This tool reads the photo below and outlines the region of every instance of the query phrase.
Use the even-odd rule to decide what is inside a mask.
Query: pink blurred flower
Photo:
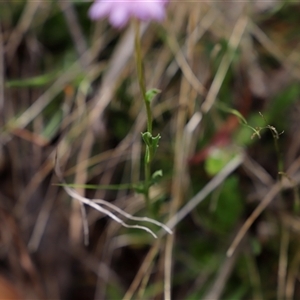
[[[120,28],[126,25],[130,18],[134,17],[142,21],[154,20],[158,21],[162,21],[165,16],[165,6],[169,0],[103,0],[96,0],[92,5],[89,11],[89,15],[91,19],[95,20],[101,18],[108,17],[110,22],[112,26]]]

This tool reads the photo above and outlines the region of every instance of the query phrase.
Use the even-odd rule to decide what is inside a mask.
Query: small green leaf
[[[158,182],[158,181],[163,175],[163,174],[162,170],[159,170],[155,171],[152,175],[151,185],[152,185]]]
[[[149,152],[147,154],[147,148],[146,151],[146,160],[147,160],[153,157],[158,147],[158,144],[161,137],[160,134],[154,137],[148,132],[144,132],[143,134],[142,132],[142,137],[147,147]],[[148,157],[149,156],[151,157]]]
[[[238,111],[235,109],[230,108],[223,104],[220,103],[217,105],[219,109],[224,110],[222,111],[230,113],[238,117],[241,123],[242,122],[243,124],[247,124],[247,122],[243,115]]]
[[[150,103],[157,94],[161,93],[161,90],[154,88],[155,89],[151,89],[146,92],[146,101]]]

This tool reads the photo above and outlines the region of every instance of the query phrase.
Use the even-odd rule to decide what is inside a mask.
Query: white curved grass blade
[[[163,228],[164,230],[170,234],[172,234],[173,233],[171,229],[162,223],[153,219],[146,217],[136,217],[122,210],[116,206],[104,200],[100,199],[91,199],[93,202],[108,206],[109,207],[117,212],[121,214],[127,218],[132,220],[139,221],[148,222],[156,225]]]
[[[127,228],[135,228],[143,230],[149,233],[154,237],[157,238],[153,231],[148,228],[144,226],[136,225],[130,225],[126,223],[122,220],[116,216],[110,211],[97,204],[98,203],[105,205],[124,216],[131,220],[148,222],[159,226],[163,229],[170,234],[172,234],[172,230],[165,225],[153,219],[146,217],[135,217],[127,213],[116,206],[104,200],[100,199],[92,199],[86,198],[77,193],[75,190],[65,185],[63,187],[67,194],[73,198],[76,199],[82,203],[90,206],[102,213],[110,217],[117,222],[123,226]],[[64,182],[63,177],[58,164],[57,159],[57,155],[56,153],[55,162],[55,168],[56,174],[61,181]],[[85,234],[89,228],[84,228]]]
[[[151,234],[154,238],[157,238],[153,231],[148,228],[144,226],[136,225],[131,225],[127,224],[122,220],[113,214],[113,213],[87,198],[84,197],[80,195],[74,190],[73,189],[66,186],[62,186],[68,194],[70,196],[78,200],[83,203],[92,207],[98,211],[102,213],[103,213],[122,225],[123,226],[127,228],[135,228],[140,229],[146,231]],[[103,201],[103,203],[107,201],[101,200]]]

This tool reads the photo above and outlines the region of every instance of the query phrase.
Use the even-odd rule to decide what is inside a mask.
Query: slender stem
[[[146,109],[147,113],[147,131],[152,134],[152,114],[150,104],[146,97],[146,91],[145,80],[143,64],[141,52],[140,33],[140,25],[138,21],[134,19],[135,31],[135,47],[136,61],[138,76],[139,84]]]
[[[149,162],[146,158],[147,154],[145,157],[144,165],[145,183],[145,199],[146,205],[148,212],[151,212],[150,197],[149,193],[150,183],[151,171],[150,160]],[[146,152],[149,152],[149,148],[150,147],[146,146]]]
[[[146,89],[144,71],[141,51],[140,34],[140,24],[138,20],[134,20],[135,34],[135,54],[136,62],[138,77],[139,84],[143,100],[146,108],[147,116],[147,131],[152,135],[152,114],[151,110],[150,103],[147,99],[146,94]],[[145,198],[147,209],[150,213],[150,201],[149,190],[150,186],[151,168],[151,162],[152,158],[151,151],[148,145],[146,145],[146,152],[144,164],[145,172]]]

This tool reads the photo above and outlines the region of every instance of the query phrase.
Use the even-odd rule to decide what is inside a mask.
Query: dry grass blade
[[[123,300],[130,300],[133,296],[144,277],[152,263],[157,254],[159,250],[160,244],[160,240],[158,239],[153,245],[146,256],[134,279],[126,293],[124,297],[123,296]]]
[[[248,21],[247,17],[242,16],[237,22],[233,30],[232,34],[228,43],[230,48],[228,52],[224,56],[220,64],[219,68],[211,86],[209,90],[206,98],[204,102],[201,107],[203,112],[207,113],[211,108],[215,101],[229,67],[233,59],[234,53],[237,48],[239,43],[246,28]]]
[[[196,32],[197,25],[200,18],[199,10],[187,10],[188,19],[187,34],[186,46],[183,53],[179,48],[172,33],[170,36],[169,41],[170,46],[177,49],[176,59],[184,74],[181,79],[179,99],[178,102],[181,107],[189,107],[189,101],[196,98],[196,93],[192,93],[192,88],[200,94],[204,93],[205,89],[201,82],[196,78],[190,65],[192,65],[195,58],[195,47],[197,40],[196,35],[193,39],[193,32]],[[189,178],[186,161],[188,160],[189,144],[185,142],[185,126],[187,115],[187,110],[179,110],[176,119],[175,151],[174,152],[174,171],[172,187],[172,201],[169,210],[169,216],[173,217],[176,213],[184,199],[184,195],[188,188],[188,178]],[[164,298],[167,300],[171,299],[172,277],[172,271],[173,251],[175,240],[175,235],[167,237],[164,258]],[[205,29],[203,33],[207,30]]]
[[[0,24],[0,112],[2,113],[3,108],[4,104],[4,68],[4,48],[3,41],[2,28]]]
[[[240,251],[236,251],[234,255],[226,259],[222,265],[219,270],[216,278],[212,286],[205,296],[202,298],[205,300],[215,300],[222,299],[220,298],[228,280],[232,272]]]
[[[78,17],[75,10],[73,2],[61,1],[59,3],[65,16],[67,22],[68,28],[72,37],[76,50],[79,56],[79,57],[84,58],[83,54],[87,51],[87,44],[81,28],[78,21]],[[87,59],[83,60],[83,58],[81,62],[83,67],[84,69],[86,67],[88,62]]]
[[[80,69],[78,68],[78,64],[76,61],[69,69],[60,76],[58,78],[39,98],[29,107],[27,109],[21,116],[11,122],[11,124],[8,124],[8,127],[18,128],[22,128],[26,127],[29,123],[41,113],[46,106],[50,104],[54,97],[58,95],[66,84],[74,79],[80,73]]]
[[[172,230],[162,223],[156,220],[146,217],[137,217],[130,215],[132,214],[127,213],[111,203],[101,199],[92,199],[93,202],[101,204],[107,206],[127,218],[133,220],[137,221],[148,222],[156,225],[163,228],[164,230],[170,234],[172,234]]]
[[[226,74],[232,60],[234,51],[236,50],[239,43],[246,28],[248,21],[247,17],[243,16],[237,21],[230,38],[228,43],[229,47],[229,52],[225,54],[221,62],[217,73],[209,90],[205,100],[202,105],[201,108],[204,113],[206,113],[210,110],[216,99],[218,93],[224,80]]]
[[[290,237],[289,230],[290,229],[285,227],[285,224],[282,224],[282,228],[280,246],[279,266],[278,271],[278,279],[277,300],[284,299],[284,298],[286,282],[286,278],[288,261],[288,252]]]
[[[82,236],[80,228],[83,226],[85,235],[84,233],[85,244],[87,244],[88,238],[88,227],[85,221],[86,219],[86,214],[84,205],[79,201],[73,201],[72,204],[70,220],[70,232],[69,230],[71,240],[75,243],[79,243],[82,238]],[[87,161],[94,141],[93,135],[92,135],[91,131],[88,131],[85,137],[85,143],[83,143],[79,151],[77,159],[78,162],[83,161]],[[83,184],[86,182],[88,174],[87,173],[87,169],[86,165],[81,167],[77,167],[75,176],[74,181],[77,184]],[[85,192],[83,188],[76,188],[75,192],[79,195],[84,196]]]
[[[298,279],[300,260],[300,255],[299,248],[298,248],[294,258],[291,263],[289,272],[288,273],[286,284],[285,297],[285,299],[290,300],[294,299],[295,285],[295,284]]]
[[[265,48],[289,70],[290,70],[294,77],[295,76],[298,80],[300,77],[300,72],[299,68],[298,59],[294,60],[291,56],[287,57],[271,39],[255,24],[251,22],[249,27],[251,32]]]
[[[146,227],[138,225],[129,225],[127,224],[116,216],[114,214],[98,205],[94,202],[89,199],[79,195],[76,191],[71,188],[64,186],[65,191],[72,197],[78,200],[82,203],[92,207],[98,211],[104,214],[105,214],[114,220],[119,223],[123,226],[129,228],[136,228],[144,230],[151,234],[152,234],[153,237],[157,238],[153,231]]]
[[[271,188],[269,192],[265,197],[262,202],[258,205],[249,218],[248,218],[239,231],[231,246],[230,247],[227,252],[227,256],[231,257],[236,248],[242,239],[253,223],[262,212],[271,202],[278,193],[279,193],[281,189],[281,185],[282,184],[278,183]]]
[[[26,31],[28,30],[41,3],[41,1],[27,1],[27,3],[18,24],[10,36],[6,47],[6,51],[8,54],[8,64],[11,63],[11,62],[18,47]]]
[[[278,182],[272,187],[264,198],[256,208],[240,229],[236,237],[227,252],[227,256],[231,256],[234,252],[237,246],[240,242],[246,233],[258,217],[272,201],[276,196],[282,189],[290,188],[291,186],[292,185],[288,182],[287,184],[281,183],[283,182]],[[299,175],[294,181],[298,184],[300,181]]]
[[[172,234],[172,231],[168,227],[161,223],[155,220],[145,217],[135,217],[129,214],[128,214],[112,204],[104,200],[100,199],[89,199],[80,195],[73,189],[65,185],[63,187],[69,196],[79,201],[83,204],[85,204],[108,216],[123,226],[127,228],[135,228],[143,230],[149,233],[154,237],[157,238],[156,234],[151,230],[147,227],[139,225],[130,225],[126,223],[115,215],[110,211],[97,204],[100,203],[107,206],[126,217],[129,219],[147,222],[154,224],[161,227],[167,231],[168,233]],[[63,183],[63,178],[56,159],[55,168],[56,174]]]
[[[205,187],[197,194],[182,208],[178,211],[176,215],[169,220],[166,225],[172,229],[198,205],[202,201],[217,187],[237,168],[242,164],[244,157],[245,156],[241,154],[232,159]]]

